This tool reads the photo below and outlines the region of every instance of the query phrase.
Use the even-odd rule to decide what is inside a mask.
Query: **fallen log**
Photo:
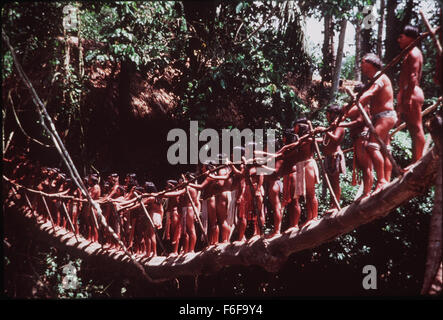
[[[178,277],[214,273],[225,267],[236,265],[248,266],[253,265],[260,266],[269,272],[277,272],[289,255],[296,252],[317,247],[353,230],[362,225],[387,215],[395,209],[411,199],[421,194],[434,183],[439,159],[435,146],[419,161],[404,174],[394,180],[378,193],[360,202],[356,202],[337,212],[307,224],[301,229],[292,228],[273,238],[254,237],[245,242],[240,242],[212,245],[200,252],[168,257],[160,256],[152,258],[137,257],[136,259],[153,279],[160,281],[171,280]],[[98,243],[93,243],[81,237],[76,241],[73,234],[62,228],[56,226],[54,230],[49,222],[39,221],[23,206],[20,210],[5,210],[5,222],[9,219],[20,219],[35,231],[33,236],[43,238],[53,245],[67,250],[72,254],[89,260],[94,260],[103,265],[113,274],[117,271],[120,275],[141,277],[140,271],[135,265],[122,251],[114,249],[106,250]]]

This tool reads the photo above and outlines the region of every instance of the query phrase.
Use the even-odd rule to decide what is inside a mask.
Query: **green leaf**
[[[243,3],[241,1],[236,7],[236,14],[239,14],[243,7]]]

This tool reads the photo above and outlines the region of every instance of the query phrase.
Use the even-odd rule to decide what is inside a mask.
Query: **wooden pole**
[[[391,153],[384,142],[378,135],[376,132],[374,127],[368,115],[358,100],[355,100],[356,99],[353,94],[350,90],[349,88],[345,88],[346,92],[353,98],[361,114],[363,115],[364,120],[366,124],[369,128],[371,133],[375,138],[380,145],[382,152],[386,155],[387,155],[392,164],[394,173],[398,175],[402,172],[402,171],[394,159]]]
[[[142,199],[139,200],[142,208],[149,222],[152,227],[156,237],[164,253],[168,253],[167,252],[156,230],[156,228],[153,221],[149,214],[149,213],[146,208],[142,201]],[[138,195],[136,192],[135,194],[138,196]]]
[[[49,208],[45,199],[44,196],[41,196],[43,202],[50,219],[53,229],[54,233],[55,231],[55,225],[51,214]]]
[[[33,212],[33,208],[31,203],[25,191],[24,195],[27,203],[31,211],[32,214]]]
[[[428,31],[433,39],[435,45],[437,49],[438,55],[441,56],[443,52],[442,47],[436,35],[436,33],[437,29],[432,29],[430,24],[423,12],[422,10],[419,10],[419,12],[422,17],[424,23]]]
[[[324,164],[320,159],[319,162],[322,170],[322,174],[323,178],[326,183],[329,190],[334,203],[338,209],[338,210],[342,210],[338,200],[337,199],[334,192],[328,176],[325,170]],[[321,158],[321,155],[319,147],[317,142],[315,139],[315,135],[314,137],[314,142],[315,150],[319,158]],[[307,121],[311,131],[312,133],[313,129],[311,121]]]
[[[73,231],[75,238],[77,241],[78,243],[79,241],[75,232],[75,229],[71,219],[69,215],[68,211],[64,202],[62,202],[62,206],[67,217],[69,223]]]
[[[205,231],[202,223],[200,217],[199,218],[200,213],[195,204],[190,194],[188,185],[187,187],[186,185],[186,193],[192,206],[194,211],[199,225],[203,233],[206,243],[209,243],[207,235]]]
[[[13,130],[10,134],[8,139],[6,145],[3,150],[3,155],[5,155],[7,150],[8,150],[10,143],[14,134],[14,132]]]
[[[421,113],[422,117],[430,113],[436,109],[441,103],[443,99],[443,97],[439,97],[437,101],[431,106],[427,108]],[[393,135],[406,127],[406,123],[403,122],[401,125],[396,128],[395,129],[395,130],[390,133],[390,135],[391,139]]]

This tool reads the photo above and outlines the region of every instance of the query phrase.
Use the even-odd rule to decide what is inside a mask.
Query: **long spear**
[[[329,190],[334,203],[338,209],[338,210],[342,210],[338,200],[337,199],[334,191],[331,184],[328,176],[325,169],[323,161],[321,159],[321,155],[319,147],[317,142],[314,136],[314,142],[315,150],[319,158],[319,162],[322,170],[322,175],[326,183]],[[311,121],[307,121],[310,129],[312,133],[313,129]]]
[[[167,253],[167,252],[156,230],[155,224],[154,223],[151,217],[148,212],[146,207],[143,202],[141,198],[140,201],[139,201],[144,212],[152,228],[159,243],[161,248],[162,248],[163,252]],[[137,195],[138,195],[136,192],[134,193]]]

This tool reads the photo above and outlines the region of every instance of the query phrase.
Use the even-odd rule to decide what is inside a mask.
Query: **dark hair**
[[[74,190],[77,188],[75,183],[73,179],[69,178],[68,178],[64,181],[66,182],[69,189],[73,191]]]
[[[308,119],[304,117],[303,117],[294,121],[293,126],[295,127],[297,124],[299,127],[298,137],[299,135],[300,137],[310,132],[310,129],[308,123]]]
[[[184,175],[187,180],[194,179],[195,177],[195,175],[194,174],[190,172],[186,172]]]
[[[360,93],[365,87],[366,86],[362,83],[358,83],[358,84],[354,86],[353,91],[356,93]]]
[[[129,178],[128,186],[128,190],[129,190],[134,186],[138,185],[138,182],[136,178],[136,174],[134,173],[130,173],[132,174],[127,174],[126,177]]]
[[[178,184],[178,181],[171,179],[169,180],[167,180],[166,183],[168,184],[172,184],[174,186]]]
[[[300,124],[308,124],[308,121],[306,117],[302,117],[297,119],[293,122],[293,127],[295,127],[295,125]]]
[[[211,162],[205,164],[207,169],[207,170],[211,170],[215,168],[215,164]]]
[[[157,191],[157,189],[154,183],[149,181],[146,181],[144,187],[146,192],[149,193],[156,193]]]
[[[408,26],[405,26],[402,32],[402,34],[406,35],[408,37],[415,39],[419,37],[420,35],[420,33],[418,28],[410,25],[406,25]]]
[[[327,112],[331,113],[338,114],[341,112],[341,107],[337,104],[332,104],[327,107]]]
[[[95,174],[90,174],[89,177],[94,184],[97,184],[99,180],[97,175]]]
[[[289,144],[297,141],[298,139],[297,135],[293,132],[293,129],[285,129],[284,132],[283,136],[286,138],[286,143]]]
[[[383,64],[380,58],[376,54],[372,53],[367,53],[367,54],[363,56],[362,60],[367,62],[374,66],[377,70],[378,70],[382,69],[383,65]]]
[[[136,186],[135,189],[135,191],[142,193],[145,191],[141,186]]]

